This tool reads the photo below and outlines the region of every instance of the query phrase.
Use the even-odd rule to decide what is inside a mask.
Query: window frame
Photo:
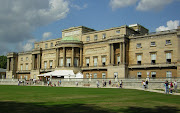
[[[142,44],[141,43],[137,43],[136,46],[136,48],[142,48]]]

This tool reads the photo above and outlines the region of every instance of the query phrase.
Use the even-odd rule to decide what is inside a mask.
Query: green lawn
[[[77,113],[176,113],[180,112],[180,96],[172,95],[168,95],[150,92],[144,91],[125,89],[121,89],[115,88],[117,89],[101,88],[73,88],[51,87],[15,86],[0,86],[0,113],[72,113],[70,112]]]

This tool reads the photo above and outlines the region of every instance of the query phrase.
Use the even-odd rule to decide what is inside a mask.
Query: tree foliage
[[[0,56],[0,68],[2,68],[6,69],[7,65],[7,57],[3,55],[4,56]]]

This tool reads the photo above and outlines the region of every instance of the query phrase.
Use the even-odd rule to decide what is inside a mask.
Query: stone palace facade
[[[30,51],[15,53],[7,53],[7,65],[6,78],[33,79],[38,79],[37,75],[49,72],[56,70],[73,70],[75,74],[80,71],[83,74],[84,78],[126,78],[145,78],[148,76],[153,78],[166,77],[180,77],[180,26],[178,29],[160,32],[153,33],[149,33],[148,29],[138,24],[128,25],[97,31],[87,27],[82,26],[69,28],[62,31],[62,38],[60,38],[44,41],[34,43],[34,49]]]

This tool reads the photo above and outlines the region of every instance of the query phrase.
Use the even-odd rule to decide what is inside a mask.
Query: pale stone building
[[[7,78],[32,79],[38,79],[37,75],[44,73],[49,72],[56,70],[73,70],[75,74],[80,71],[82,72],[85,78],[146,78],[147,76],[155,78],[162,77],[180,77],[180,26],[178,29],[167,31],[152,33],[148,33],[148,29],[138,24],[128,25],[98,31],[84,26],[74,27],[69,28],[62,31],[62,38],[38,42],[34,43],[34,49],[31,51],[15,53],[9,53],[7,56],[7,67],[6,76]]]

